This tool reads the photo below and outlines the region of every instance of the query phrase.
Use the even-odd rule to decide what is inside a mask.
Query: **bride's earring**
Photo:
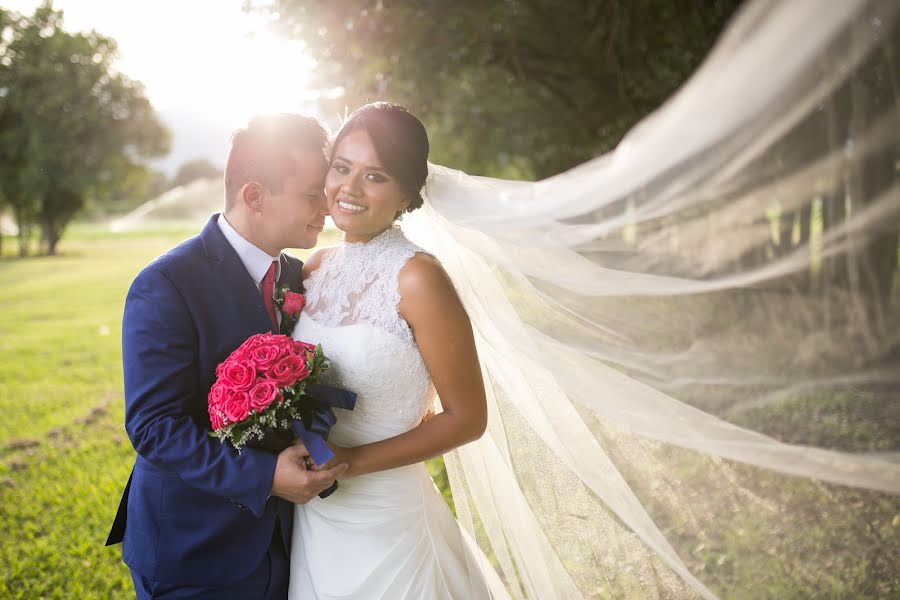
[[[407,202],[396,213],[394,219],[394,221],[396,221],[407,211],[409,207],[409,203]]]

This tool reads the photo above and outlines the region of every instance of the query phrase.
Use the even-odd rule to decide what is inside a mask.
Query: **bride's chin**
[[[336,228],[346,234],[354,234],[358,228],[349,223],[342,219],[332,217],[333,222]]]
[[[353,236],[360,236],[367,237],[376,235],[389,227],[380,227],[376,224],[369,222],[354,215],[332,214],[332,220],[337,228],[347,234]]]
[[[346,228],[354,228],[354,220],[352,215],[348,215],[337,211],[330,211],[330,215],[332,220],[337,227],[343,230]]]

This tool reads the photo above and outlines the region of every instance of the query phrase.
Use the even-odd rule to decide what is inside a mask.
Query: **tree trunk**
[[[792,236],[794,224],[795,214],[790,212],[783,212],[779,215],[778,224],[779,233],[778,238],[778,245],[776,249],[776,257],[780,257],[788,255],[794,249],[792,243]]]
[[[59,233],[54,225],[47,219],[42,219],[41,226],[42,244],[47,254],[48,255],[52,256],[56,254],[56,247],[59,240]]]
[[[796,245],[793,244],[792,240],[788,242],[793,249],[810,244],[811,236],[810,237],[813,206],[813,201],[811,198],[810,201],[799,208],[791,217],[792,224],[795,220],[799,221],[799,239]],[[813,280],[811,270],[811,258],[808,258],[809,262],[808,268],[799,271],[795,274],[794,279],[797,289],[804,293],[808,293],[812,288]],[[809,249],[806,256],[810,257]],[[793,225],[791,229],[793,237]]]

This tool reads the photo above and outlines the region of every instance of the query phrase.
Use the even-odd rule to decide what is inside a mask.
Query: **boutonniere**
[[[281,315],[281,320],[280,333],[284,335],[291,336],[305,303],[305,296],[300,293],[290,291],[286,285],[276,289],[274,296],[274,303]]]

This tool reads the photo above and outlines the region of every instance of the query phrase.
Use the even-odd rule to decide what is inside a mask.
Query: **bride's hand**
[[[333,458],[323,465],[314,465],[312,469],[318,471],[330,469],[340,464],[347,464],[348,468],[344,473],[344,478],[355,476],[354,468],[355,448],[345,448],[328,443],[329,447],[335,455]]]

